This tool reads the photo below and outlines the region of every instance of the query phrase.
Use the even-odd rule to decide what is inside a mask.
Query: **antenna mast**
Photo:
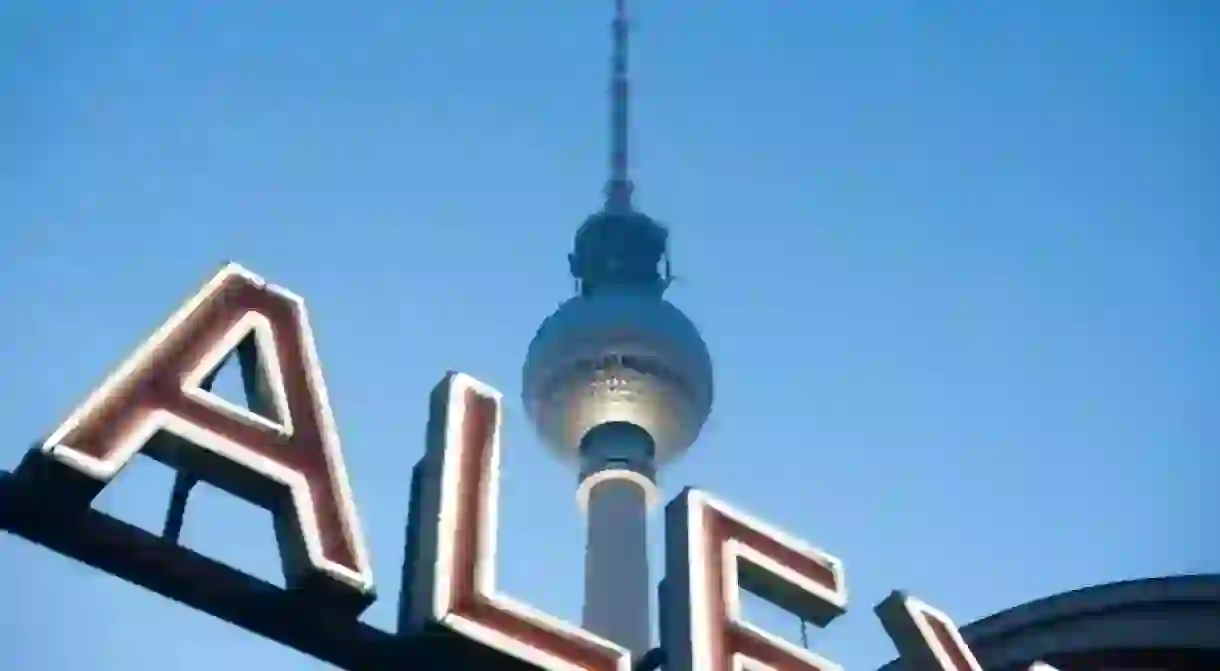
[[[626,0],[615,0],[615,14],[612,26],[613,44],[610,102],[611,141],[610,152],[610,175],[606,187],[606,211],[611,212],[628,212],[633,209],[632,202],[633,185],[628,175],[629,121],[628,41],[629,37],[629,20],[627,15]]]

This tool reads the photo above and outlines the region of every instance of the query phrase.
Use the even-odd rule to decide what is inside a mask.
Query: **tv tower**
[[[671,281],[667,229],[634,207],[628,168],[629,131],[628,20],[625,0],[616,0],[612,31],[609,174],[603,207],[579,227],[568,263],[578,291],[543,322],[529,348],[523,372],[523,400],[527,412],[544,442],[560,457],[578,468],[577,500],[587,519],[583,626],[641,656],[651,644],[650,595],[646,532],[648,509],[658,500],[657,469],[691,447],[710,413],[713,395],[711,357],[695,325],[663,296]]]

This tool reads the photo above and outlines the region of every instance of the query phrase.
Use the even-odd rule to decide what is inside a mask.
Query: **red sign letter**
[[[629,652],[588,632],[496,593],[494,574],[498,504],[501,398],[498,392],[465,375],[450,372],[433,391],[419,515],[422,529],[412,535],[420,545],[415,559],[416,573],[413,585],[412,624],[417,627],[438,624],[488,646],[550,671],[629,671],[631,662]]]
[[[666,573],[662,597],[664,624],[662,631],[667,671],[768,671],[789,670],[836,671],[841,667],[745,622],[740,614],[740,589],[747,590],[821,627],[846,611],[847,595],[842,565],[837,559],[803,544],[736,511],[698,490],[688,489],[666,507]]]
[[[276,514],[277,530],[290,588],[322,587],[366,605],[372,596],[372,576],[303,299],[230,263],[174,314],[55,431],[40,448],[43,455],[85,477],[92,497],[140,451],[172,466],[188,470],[255,503],[265,505]],[[240,353],[255,413],[203,390],[202,385],[235,349]]]
[[[915,598],[895,590],[874,609],[889,636],[898,650],[901,658],[908,661],[913,671],[983,671],[981,665],[961,635],[957,627],[945,613]],[[1029,671],[1056,671],[1053,667],[1041,662],[1036,662],[1029,667]]]
[[[874,609],[881,620],[884,628],[898,650],[900,657],[915,665],[913,669],[920,671],[983,671],[981,666],[962,637],[957,627],[946,614],[923,602],[898,591],[894,591]]]

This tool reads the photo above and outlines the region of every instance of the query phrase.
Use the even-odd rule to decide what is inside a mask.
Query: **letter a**
[[[501,394],[468,376],[450,372],[432,392],[426,454],[421,461],[422,477],[418,477],[419,527],[410,530],[415,576],[412,586],[411,626],[418,630],[438,626],[547,671],[630,671],[631,653],[584,630],[526,606],[496,592],[494,575],[498,506]]]
[[[85,499],[91,499],[140,451],[273,511],[289,589],[318,590],[362,610],[373,598],[372,576],[303,299],[230,263],[209,281],[99,387],[40,447],[43,457],[75,474],[74,480],[84,483]],[[235,349],[240,357],[254,413],[204,390],[205,383]]]

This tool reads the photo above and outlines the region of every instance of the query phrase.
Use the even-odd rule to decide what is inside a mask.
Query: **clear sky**
[[[820,652],[854,669],[876,668],[894,653],[870,609],[893,588],[909,589],[965,622],[1053,592],[1120,579],[1220,569],[1216,477],[1220,469],[1220,268],[1212,264],[1220,248],[1220,8],[1205,0],[1032,2],[637,2],[635,171],[641,207],[671,225],[678,282],[668,296],[702,327],[717,367],[715,415],[692,455],[663,475],[667,495],[697,484],[843,558],[852,595],[849,614],[813,638]],[[500,577],[506,592],[568,619],[579,617],[583,528],[573,500],[574,476],[543,453],[518,403],[520,367],[536,325],[572,291],[565,258],[578,223],[599,206],[604,159],[609,0],[576,2],[447,0],[343,3],[92,2],[5,3],[0,13],[0,459],[9,468],[227,258],[307,297],[382,598],[365,617],[388,629],[394,618],[410,467],[421,454],[427,392],[448,367],[474,374],[508,395]],[[0,539],[0,665],[15,669],[313,669],[323,664],[8,536]],[[278,581],[270,515],[226,495],[201,489],[192,501],[184,537],[192,547]],[[97,504],[120,517],[159,529],[172,474],[148,459],[128,468]],[[795,639],[795,621],[756,607],[759,622]]]

